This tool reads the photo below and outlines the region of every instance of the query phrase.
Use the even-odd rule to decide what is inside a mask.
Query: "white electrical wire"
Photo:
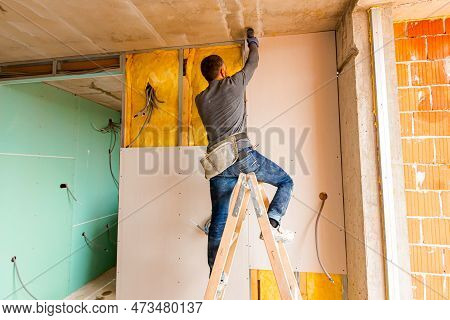
[[[320,258],[319,250],[318,231],[319,220],[325,203],[325,201],[328,197],[326,193],[321,193],[319,196],[322,201],[321,206],[317,215],[315,223],[315,244],[317,257],[321,268],[326,275],[329,280],[333,283],[334,283],[334,281],[330,274],[328,273],[323,264]]]

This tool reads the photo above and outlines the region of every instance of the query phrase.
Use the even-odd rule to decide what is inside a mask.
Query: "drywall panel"
[[[35,278],[26,288],[39,299],[51,299],[64,297],[68,291],[69,267],[69,259],[60,260],[70,255],[71,241],[71,223],[73,208],[73,201],[69,198],[66,190],[58,188],[61,182],[73,185],[74,159],[53,158],[13,155],[0,155],[0,215],[1,219],[0,228],[0,293],[0,299],[32,299],[22,288],[11,263],[12,256],[17,256],[17,263],[22,279],[26,283]]]
[[[116,262],[117,246],[117,214],[112,214],[97,219],[72,226],[72,242],[70,271],[69,292],[70,293],[86,284],[86,279],[93,279],[105,272],[106,266],[114,266]],[[81,235],[85,233],[87,240]],[[109,225],[109,233],[106,226]]]
[[[198,147],[172,148],[137,148],[121,150],[121,180],[119,212],[119,234],[117,276],[117,299],[201,299],[206,288],[209,272],[207,261],[207,236],[197,228],[196,224],[202,225],[210,217],[211,207],[209,199],[209,185],[199,169],[199,160],[205,149]],[[227,293],[227,298],[242,299],[249,299],[249,271],[247,265],[248,257],[246,232],[243,232],[236,254],[229,287]]]
[[[86,248],[80,249],[78,245],[84,245],[78,230],[87,230],[92,238],[97,236],[96,232],[104,232],[104,221],[117,222],[118,192],[111,178],[108,160],[108,150],[110,143],[110,135],[97,132],[92,126],[101,128],[107,125],[109,117],[119,123],[120,113],[43,83],[0,86],[0,178],[0,284],[0,298],[17,299],[31,299],[22,288],[13,270],[11,256],[16,255],[22,279],[26,282],[33,280],[27,287],[40,299],[61,299],[99,274],[115,265],[114,249],[115,244],[111,244],[111,258],[106,258]],[[118,145],[112,155],[112,170],[118,177],[118,166],[119,150]],[[66,189],[59,188],[61,183],[68,184],[77,201],[69,196]],[[9,295],[18,289],[17,293]]]
[[[117,123],[120,123],[120,114],[110,109],[106,108],[86,99],[79,98],[78,132],[77,136],[76,169],[75,183],[76,193],[80,200],[75,205],[75,213],[73,221],[74,225],[113,214],[117,214],[118,202],[118,191],[112,178],[109,166],[109,150],[111,139],[114,143],[114,137],[109,133],[102,133],[95,130],[94,127],[99,128],[105,127],[110,119]],[[119,174],[119,163],[120,133],[117,133],[115,146],[111,156],[111,169],[117,179]]]
[[[247,89],[247,100],[249,133],[260,152],[281,165],[294,179],[294,189],[288,210],[282,222],[283,227],[296,231],[295,242],[286,246],[296,271],[309,272],[322,272],[315,254],[314,224],[320,204],[319,193],[326,192],[328,196],[319,226],[319,246],[322,259],[329,272],[339,274],[346,272],[344,224],[340,157],[339,120],[337,94],[335,47],[334,31],[321,33],[261,39],[259,65]],[[258,239],[259,232],[255,218],[250,225],[250,267],[258,269],[270,267],[263,244]],[[269,194],[273,196],[274,188],[265,187]]]
[[[24,153],[44,155],[73,156],[76,148],[76,121],[77,111],[76,98],[65,92],[43,84],[23,84],[19,85],[0,86],[0,119],[2,120],[0,128],[0,151],[8,153]]]

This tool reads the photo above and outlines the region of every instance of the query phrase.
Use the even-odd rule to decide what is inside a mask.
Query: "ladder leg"
[[[276,279],[280,294],[282,300],[292,300],[293,296],[291,292],[287,276],[284,270],[278,248],[273,236],[268,218],[267,211],[258,184],[255,173],[251,173],[247,175],[247,180],[250,186],[252,200],[263,237],[266,248],[273,271]]]
[[[245,174],[241,174],[238,178],[236,185],[233,190],[230,201],[227,220],[220,243],[212,271],[208,283],[204,299],[207,300],[212,300],[217,298],[217,291],[228,257],[234,236],[239,217],[245,194],[245,181],[246,179]]]
[[[290,288],[293,298],[297,300],[301,300],[302,298],[300,294],[300,290],[292,268],[288,254],[284,244],[278,241],[278,246],[279,252],[281,259],[289,284]],[[265,206],[267,211],[269,204],[269,200],[267,196],[261,183],[260,182],[259,188]]]
[[[245,219],[246,215],[246,211],[248,204],[250,196],[250,192],[246,187],[245,191],[242,205],[240,208],[238,219],[235,231],[233,237],[232,242],[225,264],[224,270],[224,274],[228,276],[230,272],[234,257],[237,246],[242,225]],[[225,292],[226,286],[222,291],[217,294],[217,299],[222,300]]]
[[[284,243],[280,242],[278,242],[278,246],[279,252],[283,266],[287,276],[290,288],[292,295],[295,300],[302,300],[298,283],[293,271],[287,251],[284,245]]]

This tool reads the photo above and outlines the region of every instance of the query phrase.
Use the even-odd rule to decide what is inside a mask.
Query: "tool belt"
[[[225,139],[215,144],[207,149],[207,153],[205,155],[200,161],[205,171],[205,178],[210,179],[226,170],[229,167],[235,163],[240,157],[238,149],[237,141],[248,138],[246,133],[239,133],[228,137]]]

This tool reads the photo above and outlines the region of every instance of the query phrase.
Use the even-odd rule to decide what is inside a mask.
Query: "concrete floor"
[[[110,269],[98,277],[88,283],[64,299],[67,300],[116,300],[116,267]]]

